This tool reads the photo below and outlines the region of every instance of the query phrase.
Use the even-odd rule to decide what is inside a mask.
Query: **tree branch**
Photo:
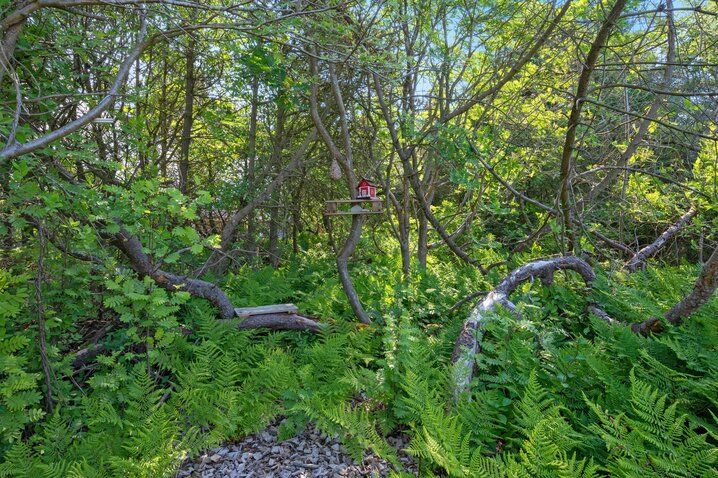
[[[584,101],[588,93],[589,82],[600,53],[628,0],[617,0],[603,22],[588,52],[579,78],[568,122],[560,163],[560,185],[559,189],[560,209],[563,220],[565,233],[569,240],[569,250],[573,249],[572,218],[569,192],[572,157],[575,148],[576,134]]]
[[[21,144],[16,142],[9,144],[0,151],[0,165],[9,160],[45,147],[54,142],[78,130],[98,117],[113,104],[124,84],[133,64],[147,47],[156,41],[156,36],[145,41],[147,26],[146,18],[142,17],[137,43],[121,65],[112,86],[105,97],[94,107],[81,117],[51,132],[41,136],[27,143]]]
[[[551,283],[555,270],[573,270],[579,273],[588,288],[596,277],[591,267],[583,260],[574,256],[564,256],[552,259],[535,261],[524,265],[514,270],[480,302],[470,312],[456,341],[452,357],[453,367],[453,375],[454,399],[458,400],[469,388],[470,383],[474,375],[475,355],[481,351],[480,343],[487,314],[495,308],[498,303],[510,309],[515,309],[509,300],[510,295],[523,283],[534,278],[540,278],[546,283]]]
[[[638,251],[624,266],[624,269],[630,272],[633,272],[645,263],[647,259],[657,253],[666,243],[670,239],[679,232],[684,225],[692,220],[697,213],[696,207],[691,207],[688,211],[681,216],[677,222],[673,224],[657,238],[654,242]]]

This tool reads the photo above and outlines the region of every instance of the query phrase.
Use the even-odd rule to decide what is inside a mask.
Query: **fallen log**
[[[235,317],[246,319],[237,324],[238,329],[242,329],[265,328],[273,330],[295,330],[317,332],[321,331],[321,324],[314,319],[300,314],[297,305],[290,303],[285,304],[276,304],[261,306],[241,308],[235,308]]]
[[[272,330],[293,330],[317,332],[321,331],[321,324],[311,318],[298,314],[293,313],[289,314],[283,314],[263,314],[251,316],[236,325],[238,329],[265,328]]]
[[[240,308],[235,308],[235,317],[245,318],[258,315],[269,314],[294,314],[298,313],[298,307],[293,304],[290,303],[286,304],[275,304],[263,306]]]

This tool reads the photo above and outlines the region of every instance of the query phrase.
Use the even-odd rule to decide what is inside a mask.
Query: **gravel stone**
[[[342,446],[338,435],[329,436],[313,428],[308,428],[293,438],[281,442],[277,440],[279,424],[275,424],[254,435],[250,435],[235,443],[227,443],[220,447],[210,450],[191,461],[185,462],[175,478],[312,478],[329,477],[352,478],[387,478],[393,468],[388,462],[372,454],[366,454],[360,463],[355,462]],[[409,440],[405,435],[388,436],[388,443],[396,449],[404,471],[418,477],[418,467],[411,457],[401,451],[408,446]]]

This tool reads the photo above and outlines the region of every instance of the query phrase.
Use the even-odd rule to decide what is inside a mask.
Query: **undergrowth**
[[[482,477],[594,477],[718,477],[718,301],[713,300],[688,322],[657,337],[642,338],[623,327],[613,327],[583,312],[587,298],[573,288],[571,277],[559,277],[549,289],[528,285],[515,295],[523,316],[520,320],[500,312],[492,315],[477,362],[478,370],[469,398],[453,403],[449,369],[454,339],[470,304],[449,315],[453,301],[487,285],[471,271],[439,266],[410,283],[402,281],[390,259],[377,258],[370,267],[359,266],[353,271],[360,293],[374,313],[375,325],[367,328],[354,325],[337,281],[328,280],[334,265],[324,257],[280,269],[241,270],[226,281],[238,306],[293,301],[308,313],[326,318],[326,327],[318,335],[290,332],[237,331],[231,323],[219,323],[207,303],[158,289],[150,282],[122,276],[107,284],[104,305],[116,315],[123,331],[110,334],[106,340],[110,351],[78,370],[65,358],[53,370],[58,403],[50,415],[42,411],[42,379],[31,335],[8,324],[21,322],[28,293],[24,280],[0,274],[0,457],[0,477],[170,477],[183,460],[227,440],[238,439],[273,422],[281,422],[281,437],[286,439],[311,424],[328,433],[340,433],[349,452],[357,458],[370,451],[395,464],[395,477],[407,476],[385,438],[392,433],[406,433],[412,439],[406,452],[414,456],[423,476]],[[592,297],[613,315],[624,320],[641,320],[665,308],[689,288],[695,270],[664,267],[624,277],[599,277]],[[61,353],[52,348],[53,360]]]

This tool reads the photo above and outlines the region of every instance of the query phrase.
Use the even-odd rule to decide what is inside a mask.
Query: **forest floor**
[[[312,427],[308,427],[296,436],[283,441],[278,440],[279,425],[273,425],[258,433],[250,435],[235,443],[226,444],[222,447],[210,450],[193,461],[186,462],[177,474],[175,478],[253,478],[266,477],[282,478],[347,477],[351,478],[370,477],[387,477],[392,469],[392,464],[372,454],[366,454],[361,462],[357,463],[346,450],[341,443],[338,436],[328,436]],[[408,445],[408,438],[404,435],[388,437],[388,442],[396,449],[405,471],[416,473],[417,465],[411,458],[401,451]]]

